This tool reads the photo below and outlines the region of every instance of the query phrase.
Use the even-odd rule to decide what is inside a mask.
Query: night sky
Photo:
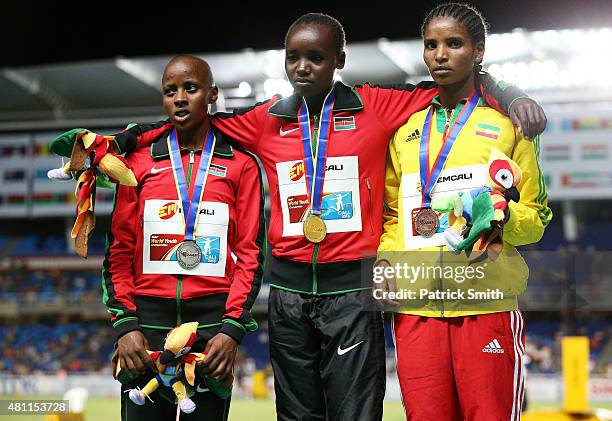
[[[72,7],[60,6],[65,3],[58,0],[42,2],[16,0],[2,6],[0,32],[3,48],[0,67],[15,67],[50,63],[109,58],[119,56],[140,56],[206,52],[237,51],[247,48],[260,49],[281,48],[285,33],[292,21],[304,13],[316,11],[330,14],[343,22],[349,42],[374,40],[381,37],[396,39],[418,37],[420,24],[425,13],[439,1],[402,2],[374,1],[372,8],[357,7],[348,2],[333,2],[319,3],[311,1],[304,7],[295,2],[289,2],[283,7],[271,7],[278,3],[261,1],[255,2],[223,1],[224,8],[210,7],[211,0],[192,2],[173,0],[163,7],[151,7],[155,2],[151,1],[147,7],[138,7],[130,2],[82,1]],[[493,1],[472,1],[490,22],[491,32],[505,32],[517,27],[530,29],[582,28],[612,26],[612,0],[541,0]]]

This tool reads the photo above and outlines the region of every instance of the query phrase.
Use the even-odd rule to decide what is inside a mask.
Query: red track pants
[[[393,324],[396,349],[397,369],[406,414],[408,421],[475,421],[520,420],[524,389],[524,383],[522,359],[525,347],[524,320],[519,310],[481,315],[445,318],[426,317],[402,314],[395,314]]]

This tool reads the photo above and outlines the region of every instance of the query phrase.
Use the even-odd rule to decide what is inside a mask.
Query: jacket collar
[[[335,99],[333,108],[333,112],[346,111],[353,110],[357,112],[363,110],[363,103],[358,93],[352,88],[346,85],[338,81],[334,83]],[[273,116],[293,119],[297,119],[298,112],[302,101],[302,97],[296,94],[294,94],[286,98],[281,99],[276,102],[269,108],[268,113]]]
[[[215,148],[213,154],[215,156],[223,158],[228,158],[233,157],[233,148],[227,141],[221,132],[213,125],[210,126],[216,138]],[[151,145],[151,157],[156,160],[168,158],[169,154],[167,139],[170,133],[169,130],[159,137],[157,141]]]
[[[440,101],[440,97],[441,96],[437,95],[432,99],[430,104],[437,108],[438,109],[445,109],[441,103]],[[469,101],[469,97],[465,97],[465,98],[460,99],[458,103],[456,108],[459,108]],[[478,106],[487,106],[487,104],[482,97],[481,95],[478,102]]]

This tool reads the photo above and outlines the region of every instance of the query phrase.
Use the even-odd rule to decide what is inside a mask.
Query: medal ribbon
[[[181,204],[184,226],[185,224],[185,240],[193,240],[195,228],[197,225],[204,188],[212,159],[216,139],[211,130],[208,131],[206,137],[202,150],[201,158],[197,173],[193,192],[193,196],[189,199],[189,193],[185,176],[183,169],[180,151],[177,138],[176,129],[173,129],[168,139],[168,146],[178,194]]]
[[[434,111],[434,106],[431,106],[424,123],[422,137],[419,148],[419,161],[420,179],[422,191],[422,207],[431,208],[431,193],[447,160],[449,153],[459,134],[478,104],[479,97],[475,89],[448,132],[448,134],[443,140],[443,144],[437,156],[433,166],[430,171],[429,160],[429,146],[431,123]]]
[[[302,134],[307,190],[309,193],[309,199],[312,215],[321,215],[321,199],[324,179],[327,143],[329,138],[331,113],[335,97],[333,88],[325,99],[318,128],[318,137],[315,151],[312,150],[310,120],[308,108],[304,97],[298,113],[298,119]]]

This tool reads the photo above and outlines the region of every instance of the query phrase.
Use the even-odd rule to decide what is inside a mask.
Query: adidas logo
[[[506,351],[502,348],[497,340],[498,339],[495,339],[485,346],[482,350],[483,353],[495,353],[502,354]]]
[[[405,141],[407,142],[419,139],[421,136],[419,129],[415,129],[411,134],[406,137]]]

